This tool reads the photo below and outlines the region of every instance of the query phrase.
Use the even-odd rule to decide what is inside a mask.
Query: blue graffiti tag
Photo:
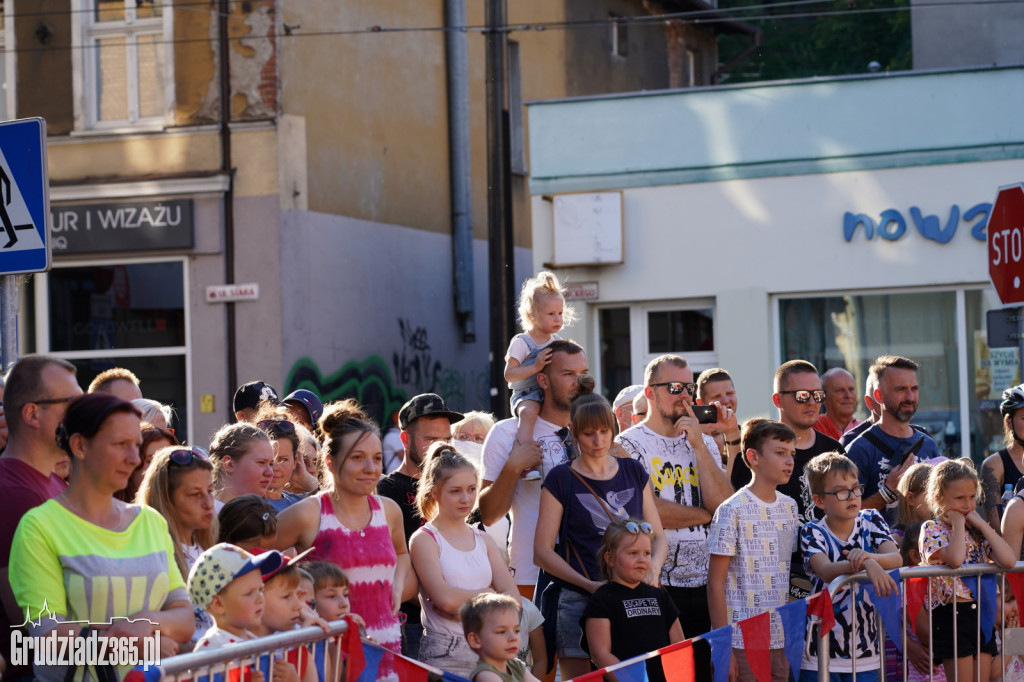
[[[971,226],[971,236],[978,241],[986,242],[986,227],[993,204],[985,202],[976,204],[962,213],[958,205],[952,204],[944,228],[938,215],[925,215],[917,205],[909,207],[910,217],[920,236],[940,244],[948,244],[953,238],[961,222]],[[851,242],[859,228],[863,228],[865,239],[871,241],[877,236],[888,241],[898,241],[907,231],[907,221],[899,210],[891,208],[881,212],[877,223],[869,214],[846,212],[843,219],[843,234],[845,241]]]

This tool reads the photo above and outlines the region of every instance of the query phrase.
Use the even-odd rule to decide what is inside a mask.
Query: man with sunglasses
[[[816,367],[805,360],[793,360],[780,365],[774,376],[772,402],[779,411],[779,421],[791,428],[796,435],[796,448],[793,474],[787,484],[778,487],[778,491],[794,499],[797,503],[800,523],[805,523],[820,517],[821,512],[814,505],[812,493],[804,475],[804,466],[816,456],[828,452],[846,453],[839,442],[813,429],[826,396]],[[791,562],[790,596],[794,598],[802,598],[809,594],[810,581],[803,569],[803,561],[796,551]],[[739,458],[734,465],[731,480],[737,490],[751,481],[751,473],[743,458]]]
[[[695,393],[693,372],[684,358],[674,355],[663,355],[651,361],[645,370],[644,393],[648,401],[648,412],[645,420],[616,437],[629,455],[643,464],[651,479],[668,546],[668,554],[660,580],[680,611],[680,620],[685,636],[691,637],[708,632],[711,627],[707,596],[709,561],[708,525],[714,512],[733,492],[721,464],[718,449],[712,437],[704,434],[691,408]],[[703,644],[694,648],[697,659],[698,680],[710,679],[710,651]],[[732,414],[728,407],[720,407],[727,416]]]
[[[26,356],[15,363],[6,376],[4,400],[9,431],[8,445],[0,459],[0,497],[4,502],[4,514],[0,516],[0,594],[4,608],[0,610],[0,632],[10,632],[10,625],[23,622],[24,616],[15,603],[8,579],[8,563],[14,534],[20,520],[28,511],[57,496],[66,488],[66,483],[54,473],[55,466],[66,456],[56,443],[56,428],[63,418],[68,404],[83,393],[76,379],[76,367],[63,359],[50,356]],[[2,636],[0,640],[0,652],[10,662],[10,636]],[[11,678],[31,674],[31,668],[21,666],[7,671]]]
[[[916,461],[928,461],[939,457],[938,447],[931,437],[918,431],[910,422],[918,409],[919,389],[917,378],[917,363],[907,358],[893,355],[883,355],[878,358],[868,371],[878,377],[878,387],[874,392],[874,398],[881,408],[880,419],[849,445],[848,455],[858,467],[861,483],[866,487],[862,507],[884,510],[888,507],[894,508],[884,514],[891,523],[898,498],[897,486],[904,472]],[[890,461],[895,455],[910,448],[920,436],[925,438],[916,456],[907,456],[900,465],[894,468]]]

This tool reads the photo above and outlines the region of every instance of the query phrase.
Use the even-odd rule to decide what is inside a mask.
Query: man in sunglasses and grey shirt
[[[837,441],[813,429],[826,396],[816,366],[804,360],[791,360],[781,365],[774,375],[772,402],[779,411],[779,421],[792,428],[797,437],[794,464],[794,472],[788,484],[778,487],[778,491],[792,498],[797,502],[799,519],[802,524],[819,517],[824,513],[815,507],[804,472],[804,467],[814,457],[825,452],[837,452],[845,454],[843,446]],[[791,564],[790,595],[794,599],[806,597],[810,592],[810,581],[803,569],[803,562],[798,547]],[[734,466],[731,478],[733,486],[738,489],[746,485],[751,479],[750,471],[742,457]]]
[[[707,597],[707,582],[709,561],[708,528],[714,512],[733,492],[722,466],[718,449],[712,437],[703,433],[692,409],[695,389],[693,372],[684,358],[674,355],[663,355],[651,361],[645,370],[644,393],[648,402],[648,412],[645,420],[621,433],[617,438],[628,454],[645,466],[650,476],[668,545],[668,556],[662,570],[661,581],[680,611],[680,623],[687,637],[693,637],[710,631]],[[695,646],[698,671],[710,671],[710,652],[704,646]],[[731,408],[720,406],[720,421],[732,416]]]

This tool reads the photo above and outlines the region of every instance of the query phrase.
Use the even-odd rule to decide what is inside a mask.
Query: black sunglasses
[[[694,396],[696,384],[691,382],[670,381],[672,382],[662,382],[649,384],[651,387],[666,386],[669,393],[673,395],[679,395],[685,390],[690,396]]]
[[[176,449],[170,453],[169,458],[170,462],[177,466],[187,466],[191,464],[196,460],[209,462],[210,458],[209,453],[204,449],[198,446],[193,446],[190,448],[180,448]]]
[[[286,435],[295,433],[295,425],[291,422],[286,420],[266,419],[257,422],[257,427],[266,432],[275,435]]]
[[[812,390],[779,391],[780,395],[792,394],[795,401],[802,404],[807,403],[813,398],[814,402],[819,404],[823,402],[826,395],[826,391],[822,389]]]
[[[570,429],[567,426],[557,430],[555,435],[558,437],[566,452],[567,459],[572,460],[576,458],[576,454],[574,442]]]

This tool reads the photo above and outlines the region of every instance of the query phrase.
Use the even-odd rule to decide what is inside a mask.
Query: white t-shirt
[[[649,473],[656,496],[687,506],[704,507],[699,485],[700,481],[695,452],[685,436],[669,438],[656,433],[642,422],[621,433],[616,439],[632,458],[640,462]],[[692,588],[706,585],[709,565],[708,544],[708,529],[704,526],[693,526],[685,528],[664,529],[668,546],[668,555],[661,576],[663,586]],[[714,462],[721,468],[719,452],[716,444],[710,436],[704,434],[703,438]]]
[[[505,357],[506,362],[511,358],[515,359],[521,364],[530,355],[531,351],[530,344],[522,337],[529,336],[524,333],[515,335],[511,341]],[[533,344],[540,350],[545,348],[556,340],[563,339],[557,334],[552,334],[547,342],[543,344]]]
[[[522,585],[535,585],[539,573],[533,559],[533,543],[538,519],[542,480],[557,465],[568,462],[565,446],[556,434],[560,427],[538,417],[534,432],[534,439],[540,442],[543,458],[540,467],[543,478],[533,481],[519,480],[516,485],[511,508],[512,525],[509,544],[510,562],[515,571],[516,583]],[[488,435],[483,448],[483,467],[482,480],[496,481],[508,459],[515,440],[518,420],[513,418],[498,422]]]
[[[711,525],[709,547],[710,554],[731,557],[725,587],[725,597],[728,623],[735,626],[738,621],[771,611],[771,649],[783,648],[785,639],[781,621],[776,609],[788,603],[791,557],[800,527],[796,501],[779,492],[774,502],[766,503],[744,487],[721,504],[715,514]],[[732,646],[744,648],[742,629],[734,626]]]

